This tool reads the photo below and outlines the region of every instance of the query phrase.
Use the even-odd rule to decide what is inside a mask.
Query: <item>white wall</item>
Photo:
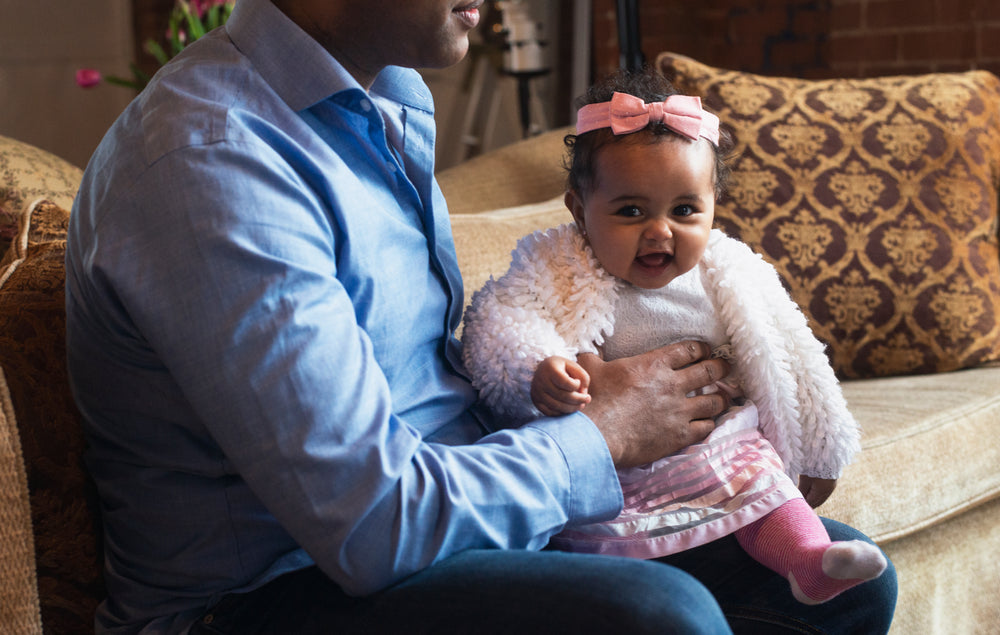
[[[128,89],[105,85],[85,91],[75,84],[74,73],[79,67],[94,67],[113,74],[126,75],[133,55],[130,0],[0,0],[0,134],[31,143],[56,154],[82,168],[105,131],[132,97]]]

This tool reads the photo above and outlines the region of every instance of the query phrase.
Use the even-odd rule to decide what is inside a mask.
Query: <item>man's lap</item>
[[[620,632],[699,633],[749,632],[816,633],[875,633],[887,629],[895,599],[895,571],[890,567],[880,579],[855,588],[824,605],[809,607],[792,599],[786,581],[749,559],[731,537],[657,561],[545,551],[540,552],[479,550],[459,553],[381,592],[365,598],[350,598],[315,568],[289,574],[250,594],[228,596],[192,629],[192,633],[299,633],[354,632],[460,633],[605,632],[613,629]],[[865,538],[849,527],[825,521],[833,539]]]

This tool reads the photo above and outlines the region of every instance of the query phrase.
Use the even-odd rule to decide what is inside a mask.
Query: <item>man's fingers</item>
[[[703,342],[693,341],[684,341],[669,345],[660,349],[665,359],[672,369],[681,369],[689,366],[694,363],[707,358],[710,354],[711,350],[707,344]]]
[[[697,420],[709,420],[711,427],[709,433],[715,426],[714,418],[730,407],[729,399],[723,392],[710,393],[712,394],[699,395],[688,398],[688,402],[691,407],[690,415],[693,422]]]
[[[715,428],[716,424],[713,419],[700,419],[691,421],[689,428],[689,430],[691,437],[690,441],[687,445],[703,441]]]
[[[730,371],[730,366],[724,359],[716,358],[703,360],[677,371],[677,377],[681,387],[688,393],[695,391],[714,384],[728,375]]]
[[[722,379],[729,373],[729,364],[721,359],[706,359],[710,354],[710,347],[703,342],[687,341],[666,346],[634,357],[605,362],[592,355],[581,355],[577,361],[591,376],[588,392],[594,395],[587,412],[604,436],[617,467],[629,467],[648,463],[705,439],[715,428],[715,418],[730,405],[725,393],[698,394],[701,389]]]

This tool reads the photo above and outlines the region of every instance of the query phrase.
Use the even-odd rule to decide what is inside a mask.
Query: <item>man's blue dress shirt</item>
[[[367,93],[316,43],[266,0],[240,0],[227,26],[199,40],[163,70],[114,125],[88,166],[71,218],[66,265],[69,364],[75,396],[86,421],[88,464],[101,494],[109,597],[98,613],[98,628],[121,632],[182,630],[205,606],[225,593],[252,589],[283,573],[316,564],[350,594],[366,594],[467,548],[537,549],[565,525],[615,516],[622,500],[611,459],[595,425],[580,414],[487,435],[470,409],[477,397],[461,369],[459,344],[452,335],[461,318],[462,289],[445,202],[433,177],[434,125],[430,93],[414,70],[387,67]]]

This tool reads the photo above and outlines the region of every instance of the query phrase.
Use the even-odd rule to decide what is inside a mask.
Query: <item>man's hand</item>
[[[555,416],[576,412],[592,401],[588,391],[590,376],[577,362],[562,357],[554,356],[542,361],[537,368],[533,377],[530,394],[535,407],[546,416]]]
[[[814,508],[819,507],[822,503],[826,501],[833,492],[837,483],[837,479],[821,479],[800,474],[798,487],[808,504]]]
[[[729,364],[721,359],[708,359],[710,352],[707,344],[689,341],[674,344],[633,357],[607,362],[592,354],[581,355],[578,361],[591,377],[590,390],[592,401],[587,407],[587,414],[603,434],[616,467],[630,467],[645,464],[671,454],[705,438],[715,427],[714,418],[729,406],[728,397],[718,392],[690,397],[686,395],[724,378],[729,372]]]

